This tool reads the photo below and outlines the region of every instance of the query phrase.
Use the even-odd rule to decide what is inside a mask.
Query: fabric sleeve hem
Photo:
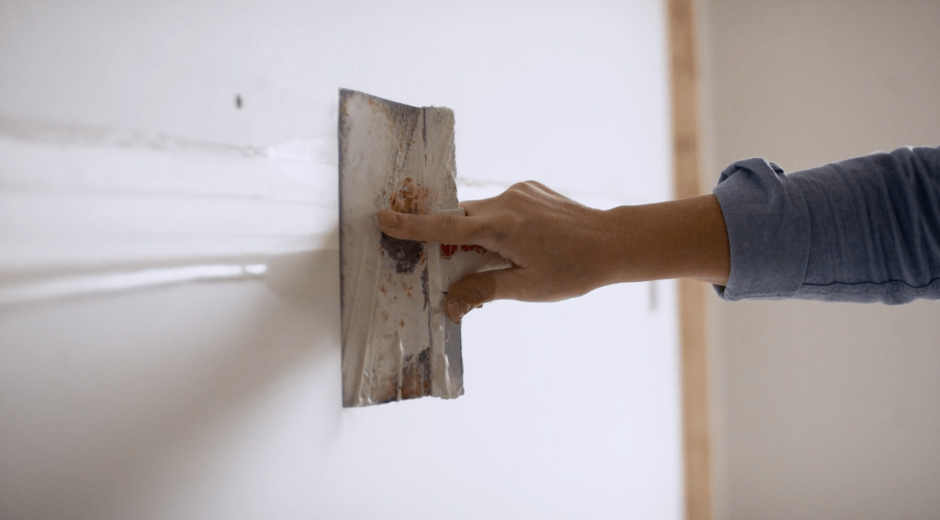
[[[777,166],[762,159],[755,158],[735,162],[725,170],[713,192],[719,202],[727,228],[731,255],[731,266],[728,284],[723,288],[716,287],[719,296],[730,301],[751,298],[789,298],[797,294],[803,282],[808,262],[810,246],[810,221],[806,201],[796,184]]]

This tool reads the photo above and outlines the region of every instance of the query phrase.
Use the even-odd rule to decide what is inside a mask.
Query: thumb
[[[446,311],[451,320],[459,324],[462,317],[474,308],[480,307],[485,303],[498,299],[513,298],[514,288],[519,282],[520,274],[520,268],[509,268],[475,273],[464,277],[452,285],[446,296]]]

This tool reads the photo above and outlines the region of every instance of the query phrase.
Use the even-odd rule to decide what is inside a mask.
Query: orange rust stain
[[[367,103],[368,103],[372,110],[373,114],[380,112],[384,114],[389,118],[393,118],[393,115],[389,108],[387,104],[383,103],[375,103],[372,99],[366,98]]]
[[[373,397],[377,403],[385,403],[393,401],[397,401],[397,380],[389,378],[383,381],[377,380],[372,387],[373,391]]]
[[[404,327],[404,325],[405,325],[403,320],[401,320],[400,323],[400,327]]]
[[[386,294],[386,289],[384,285],[382,286],[381,286],[380,290],[382,294]]]
[[[409,291],[413,289],[413,286],[406,283],[403,283],[403,289],[407,291]]]
[[[397,212],[420,215],[427,214],[431,196],[428,190],[425,186],[416,184],[410,177],[406,177],[398,190],[390,196],[388,200],[390,209]]]
[[[411,293],[409,292],[408,291],[407,295],[409,298],[412,297]]]
[[[430,395],[430,365],[429,354],[426,348],[416,356],[406,356],[404,364],[401,369],[400,385],[399,387],[402,399],[410,399],[420,397],[426,395]]]

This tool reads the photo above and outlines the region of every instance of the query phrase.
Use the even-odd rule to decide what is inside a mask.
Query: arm
[[[602,286],[617,283],[683,277],[694,278],[723,285],[729,277],[730,255],[724,220],[716,198],[710,195],[678,201],[638,206],[625,206],[603,211],[581,205],[535,182],[519,183],[495,198],[461,203],[468,216],[433,215],[425,216],[403,214],[386,211],[378,213],[378,223],[383,232],[397,238],[445,243],[476,244],[498,253],[516,265],[512,268],[473,274],[459,281],[450,288],[447,298],[448,315],[456,322],[472,308],[495,299],[514,299],[526,301],[557,301],[581,295]]]
[[[602,212],[580,205],[535,182],[520,183],[496,198],[463,203],[467,217],[407,215],[379,212],[379,225],[386,234],[407,239],[482,245],[514,262],[517,268],[473,274],[457,282],[448,293],[448,314],[456,321],[473,307],[492,300],[508,298],[529,301],[554,301],[578,296],[604,285],[623,282],[686,277],[711,282],[725,300],[798,298],[837,301],[904,303],[919,298],[940,299],[940,148],[906,148],[847,160],[788,175],[778,166],[759,158],[735,162],[723,172],[713,195],[643,206],[625,206]]]
[[[787,175],[779,166],[759,158],[735,162],[724,171],[714,192],[722,207],[731,246],[731,268],[729,281],[717,290],[724,300],[797,298],[833,301],[904,303],[919,298],[940,299],[940,148],[907,148],[850,159]]]

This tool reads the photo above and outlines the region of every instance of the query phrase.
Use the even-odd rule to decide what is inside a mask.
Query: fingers
[[[387,211],[377,212],[378,227],[385,233],[399,239],[458,244],[477,244],[489,248],[487,244],[495,234],[488,224],[492,220],[483,218],[469,219],[467,217],[488,217],[493,213],[494,205],[499,203],[499,196],[491,198],[478,200],[461,201],[459,205],[467,216],[449,215],[416,215]]]
[[[446,296],[446,311],[451,320],[457,323],[472,309],[480,307],[485,303],[499,299],[521,299],[525,292],[525,275],[524,270],[516,268],[510,268],[477,273],[466,276],[451,286]]]
[[[379,228],[386,234],[400,239],[455,244],[478,244],[486,247],[486,234],[480,220],[456,215],[415,215],[386,211],[377,212],[377,220]]]

